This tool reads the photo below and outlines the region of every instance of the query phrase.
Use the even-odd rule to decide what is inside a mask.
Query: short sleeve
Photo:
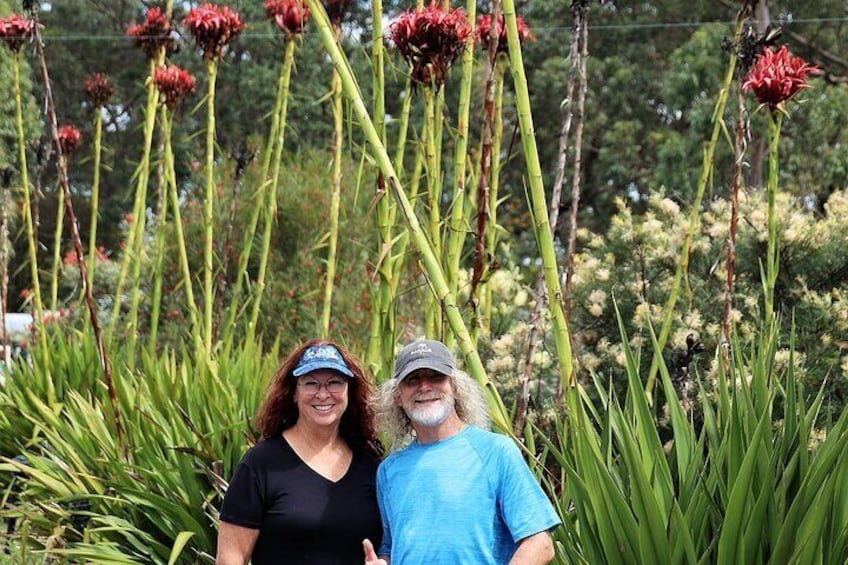
[[[262,524],[264,509],[264,498],[260,482],[256,474],[246,462],[242,461],[237,468],[224,497],[219,520],[247,528],[259,529]]]
[[[386,485],[385,472],[383,465],[378,468],[376,485],[377,491],[377,499],[383,527],[382,541],[377,553],[380,556],[391,556],[392,541],[391,530],[385,506],[386,493],[385,492]]]
[[[552,529],[561,522],[550,501],[523,458],[519,449],[511,440],[505,438],[500,455],[500,471],[499,500],[501,508],[502,518],[516,543],[529,536]]]

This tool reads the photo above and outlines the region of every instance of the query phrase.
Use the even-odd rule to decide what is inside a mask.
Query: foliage
[[[700,385],[697,402],[704,415],[703,425],[695,425],[688,414],[688,404],[678,397],[671,373],[661,366],[662,382],[672,434],[668,441],[660,435],[639,374],[639,354],[630,348],[622,323],[621,330],[627,377],[626,396],[622,399],[606,380],[596,374],[589,388],[601,401],[599,408],[587,401],[586,389],[576,388],[568,391],[567,414],[557,419],[554,439],[543,432],[536,437],[540,455],[554,461],[562,470],[561,475],[545,476],[565,521],[556,534],[562,559],[574,563],[818,563],[837,564],[848,558],[845,501],[837,494],[848,479],[848,410],[824,433],[813,426],[823,397],[819,394],[808,410],[792,363],[780,370],[776,362],[778,336],[773,327],[761,327],[758,335],[744,345],[736,339],[727,371]]]
[[[115,440],[115,427],[105,389],[101,386],[96,349],[92,338],[67,328],[51,337],[51,346],[56,353],[51,374],[39,363],[17,366],[0,395],[4,415],[0,421],[0,454],[24,456],[25,463],[15,463],[4,456],[0,471],[5,491],[13,474],[27,478],[7,516],[19,519],[19,532],[26,523],[31,535],[30,543],[41,543],[50,535],[47,548],[59,555],[84,557],[103,564],[118,558],[140,563],[167,563],[173,547],[188,531],[191,535],[180,563],[211,562],[207,555],[214,553],[216,511],[225,477],[230,477],[244,452],[258,437],[251,422],[277,362],[277,346],[263,354],[256,344],[246,344],[227,359],[220,358],[214,371],[205,360],[193,362],[184,350],[168,350],[155,359],[142,355],[138,372],[129,369],[125,358],[139,353],[125,348],[114,352],[121,409],[128,419],[129,451],[122,454]]]

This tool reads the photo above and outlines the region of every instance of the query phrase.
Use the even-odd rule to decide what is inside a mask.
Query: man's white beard
[[[446,394],[439,402],[433,405],[424,407],[415,407],[414,404],[412,409],[406,411],[407,415],[414,424],[426,427],[433,427],[437,426],[446,420],[454,408],[455,402],[455,397],[451,394]]]

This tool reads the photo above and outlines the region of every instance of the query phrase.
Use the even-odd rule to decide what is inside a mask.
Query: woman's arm
[[[216,565],[247,565],[259,534],[259,530],[240,526],[222,521],[219,528]]]

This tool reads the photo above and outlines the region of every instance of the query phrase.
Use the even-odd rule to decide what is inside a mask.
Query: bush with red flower
[[[492,30],[492,14],[479,16],[477,26],[477,39],[483,46],[487,46],[489,41]],[[495,27],[498,38],[497,53],[508,53],[508,40],[506,27],[504,24],[504,16],[501,14]],[[526,22],[522,16],[516,16],[516,19],[519,41],[522,45],[528,41],[535,41],[535,37]]]
[[[472,31],[471,27],[462,9],[458,9],[447,11],[437,5],[431,5],[423,9],[404,12],[389,28],[389,38],[404,58],[412,67],[412,78],[415,83],[441,87],[444,83],[450,66],[461,54]]]
[[[286,36],[289,39],[304,32],[306,23],[309,16],[309,9],[302,0],[267,0],[265,3],[266,15]]]
[[[808,75],[820,74],[821,70],[817,66],[810,64],[803,59],[792,54],[784,45],[777,52],[767,47],[757,59],[746,80],[743,85],[743,90],[753,92],[761,104],[768,105],[772,112],[783,109],[785,102],[789,100],[798,92],[810,86],[807,80]]]
[[[170,66],[157,68],[154,74],[154,83],[159,91],[164,96],[164,103],[172,110],[177,107],[180,102],[196,89],[196,79],[191,73],[175,65]]]
[[[208,3],[191,9],[188,14],[183,20],[183,24],[187,27],[195,39],[197,45],[203,52],[206,59],[221,58],[224,48],[239,35],[245,26],[237,12],[226,6],[220,6]]]
[[[94,108],[99,108],[105,105],[112,96],[114,92],[111,82],[105,74],[101,73],[94,73],[96,74],[85,77],[83,90]]]
[[[148,59],[154,59],[158,54],[160,49],[164,47],[166,51],[172,51],[174,46],[173,25],[171,21],[161,8],[153,7],[148,10],[144,23],[131,25],[127,30],[127,35],[135,38],[136,45],[144,51]]]
[[[66,156],[70,155],[79,145],[82,139],[82,135],[79,129],[72,125],[67,124],[60,127],[58,132],[59,142],[62,154]]]

